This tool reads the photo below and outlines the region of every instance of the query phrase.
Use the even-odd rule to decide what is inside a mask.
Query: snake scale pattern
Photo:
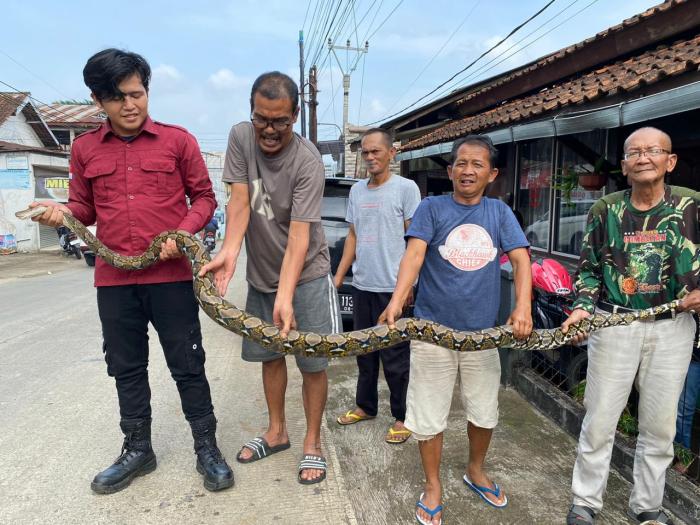
[[[219,295],[213,281],[213,274],[209,273],[200,278],[197,274],[203,265],[210,261],[210,256],[200,241],[187,231],[166,231],[155,237],[145,252],[137,256],[124,256],[111,251],[81,223],[71,215],[64,213],[62,223],[76,233],[97,255],[113,267],[129,270],[141,270],[159,261],[160,246],[167,239],[174,239],[179,249],[190,259],[194,278],[193,285],[196,298],[203,311],[218,324],[242,337],[248,338],[268,349],[281,354],[291,354],[309,357],[343,357],[360,355],[383,349],[407,340],[419,340],[455,351],[464,352],[498,348],[511,348],[521,350],[550,350],[569,343],[576,335],[614,326],[628,325],[635,321],[651,319],[656,315],[679,308],[679,300],[632,313],[595,314],[571,326],[565,335],[559,328],[533,330],[530,336],[523,340],[514,339],[511,327],[506,325],[478,331],[458,331],[434,322],[415,318],[404,318],[397,321],[394,330],[382,325],[366,329],[336,334],[320,334],[293,330],[283,339],[275,326],[240,309]],[[39,206],[15,213],[18,218],[26,219],[40,215],[48,208]]]

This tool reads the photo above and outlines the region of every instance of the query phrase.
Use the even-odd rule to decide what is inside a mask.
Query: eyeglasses
[[[635,150],[624,153],[623,158],[627,161],[636,161],[641,158],[642,155],[644,155],[648,158],[654,158],[659,156],[663,154],[670,154],[670,151],[660,148],[653,148],[646,150]]]
[[[291,119],[287,118],[271,119],[267,119],[256,115],[252,115],[250,119],[254,127],[258,129],[265,129],[270,126],[277,131],[283,131],[287,129],[292,123]]]

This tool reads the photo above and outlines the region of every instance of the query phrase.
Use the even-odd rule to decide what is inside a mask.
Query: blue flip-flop
[[[488,504],[496,508],[503,508],[507,506],[508,502],[507,496],[504,495],[504,500],[502,504],[497,504],[490,500],[486,495],[486,493],[493,494],[496,498],[500,498],[501,494],[501,490],[497,483],[494,482],[494,489],[477,485],[470,481],[465,473],[463,477],[464,483]]]
[[[424,494],[422,492],[416,504],[417,509],[419,508],[425,512],[430,516],[431,521],[426,521],[422,519],[416,510],[415,516],[418,522],[422,525],[432,525],[432,519],[435,515],[443,510],[443,506],[439,505],[432,509],[428,508],[422,501]],[[442,523],[442,518],[441,516],[439,523],[441,525]]]

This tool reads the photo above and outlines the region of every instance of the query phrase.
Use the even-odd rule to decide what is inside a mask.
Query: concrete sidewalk
[[[244,442],[263,432],[267,418],[259,365],[245,363],[240,360],[240,340],[202,315],[208,374],[219,424],[218,441],[235,472],[236,487],[215,494],[205,490],[195,469],[190,432],[181,411],[177,391],[167,369],[155,333],[151,332],[150,374],[153,412],[153,441],[159,464],[156,472],[135,480],[128,489],[110,496],[95,496],[88,487],[93,475],[118,455],[121,439],[113,380],[106,375],[90,268],[75,259],[69,264],[50,253],[15,258],[22,265],[0,265],[0,273],[14,276],[0,281],[0,296],[14,308],[0,319],[0,462],[1,524],[41,523],[266,524],[402,524],[415,523],[414,507],[423,484],[416,441],[391,446],[382,441],[391,421],[388,415],[388,393],[382,379],[380,393],[382,412],[376,419],[341,428],[334,419],[354,405],[356,365],[354,359],[335,360],[329,370],[330,386],[328,406],[322,432],[323,448],[329,462],[328,480],[318,485],[304,486],[295,481],[305,425],[300,392],[301,378],[292,359],[288,359],[289,379],[286,411],[292,449],[248,465],[237,464],[234,456]],[[487,506],[465,487],[461,480],[467,457],[466,427],[458,398],[454,402],[443,454],[444,523],[562,524],[570,501],[570,477],[575,455],[575,441],[535,410],[513,390],[501,392],[501,416],[488,459],[489,474],[506,490],[511,503],[502,511]],[[601,524],[629,523],[624,513],[630,487],[617,473],[611,472]],[[243,306],[246,287],[242,277],[245,260],[240,261],[228,299]],[[27,278],[26,269],[36,277]]]
[[[83,259],[78,260],[73,256],[64,255],[62,248],[54,248],[35,253],[20,252],[4,255],[0,255],[0,283],[15,279],[34,277],[41,275],[49,275],[70,269],[75,268],[76,265],[87,266]]]

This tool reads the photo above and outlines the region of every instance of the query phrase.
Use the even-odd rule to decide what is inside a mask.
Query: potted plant
[[[584,165],[570,166],[560,170],[558,174],[555,175],[553,188],[561,192],[562,200],[567,204],[571,203],[571,196],[573,191],[580,187],[589,191],[596,191],[601,189],[606,185],[609,175],[621,172],[618,170],[609,170],[610,166],[605,157],[601,156],[596,162],[592,170],[587,169]]]

